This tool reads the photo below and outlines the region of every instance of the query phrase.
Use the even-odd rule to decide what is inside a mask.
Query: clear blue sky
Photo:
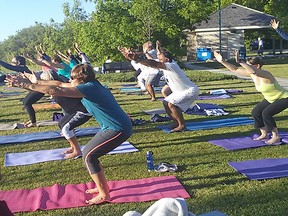
[[[43,0],[45,1],[38,0],[1,0],[0,7],[1,8],[0,17],[1,22],[0,41],[2,41],[8,38],[8,36],[15,35],[18,30],[32,26],[37,22],[42,23],[50,23],[51,18],[58,23],[62,23],[64,19],[63,8],[62,4],[68,2],[72,6],[73,0]],[[82,6],[88,14],[95,10],[95,3],[88,3],[81,1]]]

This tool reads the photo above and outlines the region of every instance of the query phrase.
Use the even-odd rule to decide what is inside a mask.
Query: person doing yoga
[[[153,59],[140,60],[139,63],[150,67],[162,70],[167,83],[161,91],[164,97],[163,105],[167,113],[173,121],[170,132],[180,132],[186,130],[184,118],[182,112],[185,112],[197,98],[199,94],[199,90],[196,84],[195,84],[187,77],[185,73],[173,59],[172,54],[166,50],[161,47],[159,41],[157,41],[156,46],[158,61],[152,60]],[[119,51],[123,54],[126,59],[138,61],[140,56],[138,53],[134,52],[129,48],[119,48]]]
[[[30,91],[25,97],[22,102],[23,102],[24,107],[27,112],[29,116],[29,122],[28,120],[25,124],[24,122],[24,127],[32,127],[36,126],[36,116],[35,111],[32,105],[42,98],[45,94],[38,92],[34,91]],[[12,58],[11,64],[9,64],[0,60],[0,65],[9,70],[10,70],[22,73],[26,72],[31,74],[32,73],[30,69],[26,66],[26,59],[22,56],[16,56]]]
[[[260,136],[254,140],[260,140],[269,138],[266,144],[274,144],[280,142],[278,130],[273,116],[288,108],[288,90],[281,87],[273,75],[268,71],[262,69],[263,63],[262,58],[258,56],[251,59],[246,62],[239,61],[238,51],[235,52],[235,60],[244,68],[239,68],[234,65],[227,62],[223,59],[222,55],[215,51],[214,52],[214,56],[219,63],[226,67],[230,71],[240,75],[246,76],[250,76],[254,82],[257,91],[261,92],[264,97],[264,99],[253,108],[252,113],[255,128],[260,130]],[[272,133],[272,137],[270,139],[268,134],[270,132]]]
[[[127,140],[132,134],[132,124],[130,119],[127,114],[123,111],[110,91],[106,88],[95,78],[95,74],[92,66],[85,64],[80,64],[75,66],[71,72],[71,83],[59,83],[59,85],[42,85],[36,82],[38,80],[30,80],[26,77],[22,76],[15,76],[11,75],[7,76],[6,81],[8,85],[22,88],[49,94],[54,96],[58,96],[74,98],[82,98],[82,103],[89,113],[91,113],[101,127],[99,131],[85,146],[83,150],[83,159],[86,166],[91,177],[96,184],[96,188],[87,190],[86,193],[98,193],[95,197],[85,202],[88,204],[98,204],[104,202],[109,202],[110,198],[108,185],[101,162],[100,163],[99,158],[117,147],[123,142]]]
[[[70,75],[72,68],[70,66],[63,62],[63,60],[57,55],[55,55],[52,60],[51,62],[44,59],[42,62],[43,63],[51,67],[53,67],[57,69],[58,70],[57,73],[61,81],[65,82],[69,82],[70,76]]]

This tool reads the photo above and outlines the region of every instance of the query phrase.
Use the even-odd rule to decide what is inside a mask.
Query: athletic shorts
[[[184,112],[191,106],[194,101],[198,98],[199,94],[199,89],[196,87],[192,88],[190,88],[186,90],[179,92],[173,92],[164,99],[165,101],[174,105],[178,107]]]
[[[149,74],[146,81],[146,84],[150,84],[154,86],[158,86],[161,78],[162,76],[162,74],[160,73],[156,73],[158,74]]]

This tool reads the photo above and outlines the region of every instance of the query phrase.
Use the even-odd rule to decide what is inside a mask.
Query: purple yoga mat
[[[276,144],[270,145],[269,145],[264,142],[268,140],[267,139],[259,141],[253,140],[253,137],[255,137],[258,135],[254,135],[246,137],[241,137],[233,138],[221,139],[207,141],[212,144],[226,149],[231,151],[236,150],[244,149],[261,147],[266,146],[272,146],[279,145],[284,143],[288,143],[288,133],[283,132],[279,133],[279,134],[281,138],[282,142]]]
[[[225,94],[221,94],[223,95],[202,95],[198,96],[198,98],[196,99],[201,100],[206,100],[219,99],[223,99],[232,98],[232,96]]]
[[[235,170],[249,178],[251,180],[258,180],[275,178],[286,177],[288,176],[288,158],[267,158],[269,159],[252,160],[240,162],[228,162],[229,165],[235,169]]]
[[[12,212],[29,212],[39,210],[48,210],[66,208],[73,208],[83,206],[90,206],[84,202],[96,195],[85,193],[86,189],[95,188],[95,182],[88,182],[90,183],[76,184],[68,184],[63,186],[58,184],[48,187],[43,187],[30,190],[24,189],[5,191],[0,191],[0,200],[6,201],[8,206]],[[162,198],[190,198],[190,196],[175,176],[163,176],[161,177],[145,178],[143,179],[131,180],[109,181],[108,184],[110,189],[111,203],[145,202],[145,201],[158,200]],[[129,169],[126,174],[129,175]]]

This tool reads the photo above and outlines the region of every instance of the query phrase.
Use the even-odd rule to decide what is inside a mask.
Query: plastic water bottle
[[[154,166],[153,153],[152,151],[147,151],[146,155],[147,165],[147,169],[149,173],[151,170],[154,170]]]

